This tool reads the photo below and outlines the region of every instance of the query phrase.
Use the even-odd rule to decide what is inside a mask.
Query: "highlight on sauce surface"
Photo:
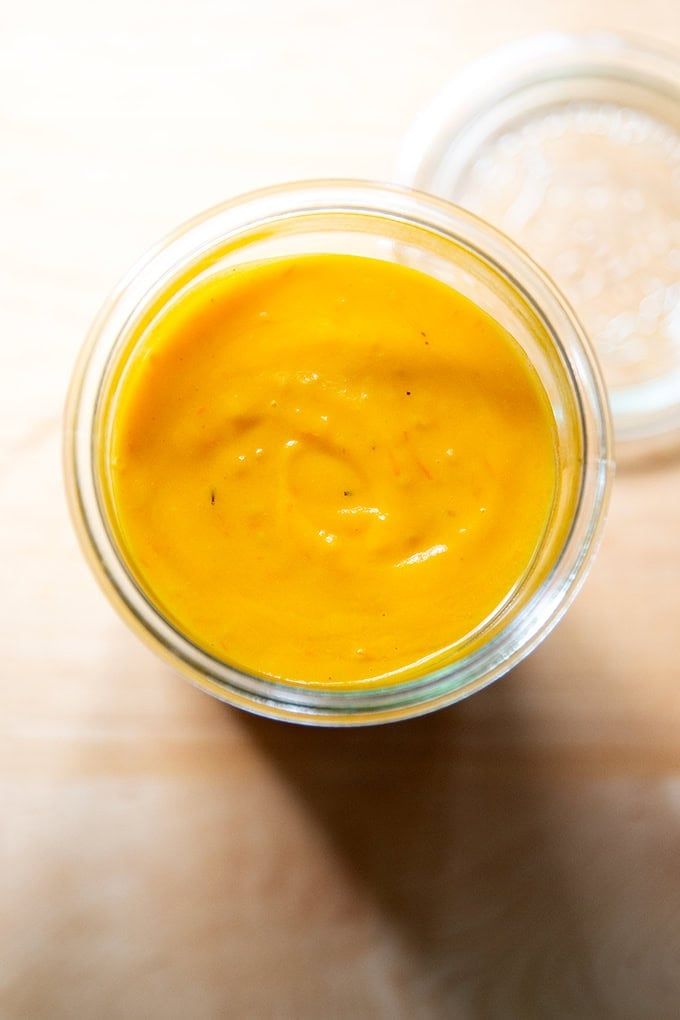
[[[348,688],[372,682],[399,682],[456,657],[456,651],[508,598],[529,569],[547,526],[557,487],[556,428],[548,397],[520,345],[484,311],[445,284],[406,266],[351,255],[303,255],[247,265],[203,279],[159,314],[140,338],[119,381],[101,466],[114,528],[128,566],[151,600],[180,631],[218,658],[252,674],[310,686]]]

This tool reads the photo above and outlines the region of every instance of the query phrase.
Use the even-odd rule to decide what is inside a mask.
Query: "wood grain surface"
[[[251,187],[315,174],[389,178],[400,137],[417,110],[464,62],[499,43],[541,28],[614,27],[680,45],[680,10],[675,0],[577,0],[377,1],[120,2],[115,5],[29,2],[1,5],[0,296],[0,555],[1,838],[0,1015],[4,1020],[209,1020],[213,1018],[424,1018],[596,1018],[672,1020],[680,1015],[680,456],[648,461],[619,473],[601,555],[580,598],[550,639],[510,677],[454,708],[414,722],[353,732],[314,731],[250,718],[192,689],[142,647],[108,607],[82,560],[65,511],[60,468],[60,417],[71,366],[89,322],[112,284],[150,243],[195,211]]]

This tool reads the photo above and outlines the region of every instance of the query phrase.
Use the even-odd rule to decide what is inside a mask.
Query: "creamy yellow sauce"
[[[153,602],[185,634],[214,655],[249,672],[286,681],[323,686],[350,686],[386,675],[394,683],[450,658],[508,597],[529,568],[546,528],[557,486],[555,423],[547,396],[521,348],[502,327],[465,297],[425,274],[391,263],[353,256],[321,255],[276,259],[203,280],[159,315],[139,340],[119,384],[103,466],[115,528],[128,564]]]

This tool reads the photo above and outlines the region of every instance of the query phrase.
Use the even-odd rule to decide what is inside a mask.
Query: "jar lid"
[[[530,38],[489,54],[459,74],[414,123],[404,141],[398,167],[399,181],[448,199],[476,213],[513,237],[554,279],[574,306],[598,352],[608,388],[618,443],[664,438],[680,429],[680,62],[675,56],[650,49],[617,36],[550,34]]]

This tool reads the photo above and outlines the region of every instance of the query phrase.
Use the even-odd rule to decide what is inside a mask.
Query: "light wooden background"
[[[193,212],[250,187],[314,174],[389,177],[401,134],[424,102],[467,60],[502,42],[541,28],[615,27],[680,45],[680,8],[675,0],[354,0],[215,2],[120,0],[116,3],[0,3],[0,506],[1,842],[0,1015],[4,1020],[122,1020],[484,1018],[677,1018],[680,1002],[680,460],[658,461],[618,476],[604,548],[583,594],[552,638],[513,675],[462,705],[420,721],[358,732],[309,731],[245,717],[192,690],[142,647],[115,617],[81,560],[65,511],[60,470],[60,414],[71,366],[91,317],[116,279],[150,243]]]

